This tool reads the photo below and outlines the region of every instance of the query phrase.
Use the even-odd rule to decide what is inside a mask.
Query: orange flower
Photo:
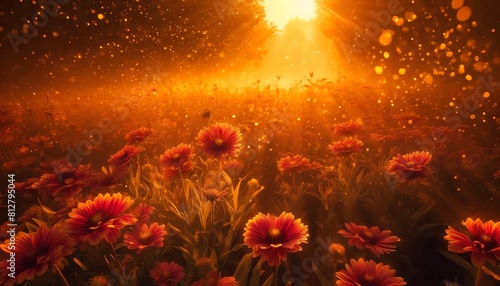
[[[144,127],[143,127],[133,130],[126,134],[125,139],[127,142],[127,144],[132,144],[136,143],[141,142],[148,136],[152,134],[154,131],[155,130]]]
[[[32,280],[37,276],[43,275],[50,267],[55,266],[62,268],[64,257],[70,255],[74,252],[75,241],[65,233],[60,224],[57,224],[50,228],[46,224],[41,224],[39,228],[33,233],[19,232],[15,237],[15,252],[16,256],[15,271],[15,279],[8,278],[7,273],[3,274],[2,272],[9,267],[9,261],[0,261],[0,282],[5,282],[1,285],[12,285],[16,283],[22,284],[25,280]],[[0,248],[7,253],[10,253],[8,241],[6,241]]]
[[[363,125],[361,121],[359,120],[349,120],[349,121],[338,124],[333,125],[334,131],[334,133],[338,135],[349,135],[354,133],[362,129]]]
[[[410,181],[419,179],[424,178],[432,172],[428,166],[433,156],[428,153],[430,152],[420,151],[422,152],[415,152],[403,155],[398,154],[397,156],[392,158],[389,162],[387,168],[387,172],[397,176],[404,181],[408,180]]]
[[[301,155],[295,155],[291,156],[287,156],[282,158],[278,161],[278,168],[282,173],[286,174],[299,173],[306,170],[315,170],[319,169],[323,166],[316,162],[312,162],[307,158]]]
[[[343,156],[348,156],[352,154],[360,152],[363,145],[362,141],[354,137],[348,137],[341,141],[332,142],[329,146],[328,144],[328,148],[334,155]]]
[[[254,218],[250,219],[246,225],[244,236],[244,241],[247,246],[252,249],[254,257],[261,256],[261,261],[267,261],[270,266],[280,265],[281,261],[285,261],[287,257],[287,253],[294,253],[302,250],[301,243],[307,243],[308,232],[308,227],[302,224],[300,219],[295,220],[295,217],[290,213],[283,212],[279,217],[273,216],[269,214],[265,215],[262,213],[257,214]]]
[[[394,244],[401,240],[396,236],[391,236],[391,231],[385,230],[381,232],[379,227],[376,226],[369,228],[365,226],[360,226],[353,223],[345,223],[347,230],[341,230],[337,232],[348,239],[349,246],[354,246],[359,249],[368,249],[378,257],[382,254],[387,254],[395,251],[396,246]]]
[[[211,272],[206,275],[208,276],[204,278],[199,280],[192,283],[191,286],[237,286],[239,285],[235,278],[231,276],[221,278],[220,272],[219,274],[217,270],[212,270]]]
[[[343,270],[336,273],[337,281],[338,286],[370,285],[383,286],[394,286],[407,285],[403,278],[394,276],[396,271],[391,269],[390,266],[380,263],[376,264],[373,260],[365,261],[361,258],[357,261],[351,258],[350,265],[346,265],[346,270]]]
[[[39,194],[45,198],[49,196],[55,197],[59,197],[65,200],[71,199],[81,191],[83,187],[91,185],[93,178],[97,175],[90,169],[90,165],[80,165],[76,168],[68,167],[58,171],[57,174],[45,174],[41,176],[40,180],[32,185],[31,188],[39,190]]]
[[[163,247],[163,242],[164,238],[167,233],[164,229],[166,225],[158,225],[158,223],[153,223],[148,227],[145,223],[140,226],[136,226],[133,232],[126,232],[124,235],[124,243],[127,248],[131,250],[136,249],[138,254],[148,247]]]
[[[185,275],[183,267],[173,262],[160,262],[150,271],[150,275],[156,282],[158,286],[176,286],[180,281],[184,279]]]
[[[116,173],[115,170],[122,170],[129,165],[130,161],[132,160],[135,155],[143,151],[145,149],[141,147],[136,147],[132,145],[126,145],[123,149],[112,155],[108,161],[110,164],[112,170]]]
[[[219,190],[212,188],[208,188],[210,189],[201,189],[201,193],[206,200],[213,202],[220,200],[223,196],[227,194],[229,192],[223,191],[217,191]]]
[[[126,226],[135,223],[136,219],[130,214],[124,214],[127,209],[133,204],[133,200],[129,197],[123,198],[120,193],[113,194],[112,197],[109,193],[105,195],[100,194],[93,200],[88,200],[84,203],[79,203],[77,208],[73,209],[68,215],[69,219],[65,220],[64,226],[67,233],[83,242],[87,242],[92,245],[97,245],[103,239],[112,244],[120,235],[120,230]]]
[[[217,123],[200,131],[196,139],[203,150],[208,156],[219,159],[219,158],[231,156],[237,157],[240,151],[242,138],[240,131],[236,128],[226,123]]]
[[[463,233],[450,226],[446,231],[447,235],[443,238],[449,241],[448,250],[453,252],[460,253],[471,252],[471,260],[474,266],[479,268],[484,265],[487,260],[491,265],[495,265],[497,261],[500,261],[500,222],[494,222],[491,220],[483,223],[479,218],[474,221],[470,218],[467,218],[466,221],[461,223],[466,227],[467,232]]]

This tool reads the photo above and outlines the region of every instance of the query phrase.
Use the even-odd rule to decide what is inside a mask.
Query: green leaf
[[[476,273],[476,270],[471,264],[461,257],[457,255],[446,250],[438,249],[440,250],[437,251],[450,260],[463,268],[468,272],[470,276],[474,277]]]
[[[237,280],[240,286],[247,286],[247,279],[253,259],[253,254],[251,253],[247,253],[249,254],[244,255],[237,267],[234,274],[235,279]]]

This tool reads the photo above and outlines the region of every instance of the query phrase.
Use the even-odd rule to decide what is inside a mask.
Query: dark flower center
[[[363,233],[364,238],[368,239],[369,240],[373,238],[374,236],[372,232],[368,230],[364,230]]]
[[[266,240],[267,240],[269,244],[277,244],[282,243],[284,238],[283,235],[283,234],[280,229],[276,228],[272,228],[267,232],[266,236]]]
[[[96,226],[100,224],[102,222],[107,219],[107,215],[106,213],[102,211],[99,211],[95,213],[89,218],[89,224],[90,222],[91,226]]]
[[[476,247],[484,249],[484,251],[488,251],[497,247],[499,247],[498,246],[497,242],[489,235],[487,234],[483,234],[476,238],[471,239],[473,240]],[[476,244],[481,244],[479,245]]]

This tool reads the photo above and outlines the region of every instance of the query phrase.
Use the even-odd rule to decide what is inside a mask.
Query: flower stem
[[[278,266],[279,265],[275,264],[274,271],[274,286],[277,286],[278,284]]]
[[[475,281],[474,286],[479,286],[480,284],[480,282],[482,274],[482,267],[481,265],[478,269]]]
[[[69,283],[68,282],[62,273],[59,268],[59,266],[55,265],[54,266],[54,267],[58,275],[61,279],[63,281],[64,285],[69,286]]]
[[[119,261],[114,247],[112,243],[109,243],[110,246],[112,251],[112,254],[116,262],[117,264],[118,262],[118,267],[121,280],[120,282],[124,281],[125,276],[123,271],[122,269]]]

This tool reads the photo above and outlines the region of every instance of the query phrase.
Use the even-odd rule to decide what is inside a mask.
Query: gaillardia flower
[[[85,203],[81,203],[68,214],[69,218],[64,223],[64,227],[67,233],[83,242],[87,242],[92,245],[97,245],[103,239],[112,244],[120,235],[120,230],[126,226],[135,223],[136,221],[132,214],[125,214],[125,211],[133,204],[133,200],[129,197],[122,198],[122,194],[118,193],[111,195],[109,193],[105,195],[99,194],[93,201],[88,199]]]
[[[261,261],[267,261],[270,266],[280,265],[281,260],[285,261],[287,257],[287,253],[294,253],[302,250],[301,243],[307,243],[308,231],[308,227],[302,224],[300,219],[295,220],[294,214],[283,212],[279,217],[273,216],[269,214],[265,215],[262,213],[257,214],[254,218],[250,219],[246,225],[244,236],[244,241],[247,246],[252,249],[254,257],[261,256]]]
[[[289,156],[291,155],[281,158],[277,163],[279,171],[285,174],[299,173],[303,171],[310,170],[315,170],[319,169],[323,166],[316,162],[312,162],[307,158],[301,155],[297,155]]]
[[[95,177],[95,173],[90,169],[90,165],[79,165],[77,168],[69,167],[61,169],[55,174],[45,174],[41,176],[40,180],[32,185],[31,188],[38,189],[40,195],[45,198],[48,198],[49,196],[62,198],[64,200],[71,199],[81,191],[85,187],[91,185],[93,177]]]
[[[145,149],[144,148],[131,145],[126,145],[123,149],[112,155],[108,161],[110,164],[111,169],[114,171],[118,170],[122,170],[129,165],[130,161],[132,160],[135,155],[143,151]]]
[[[415,152],[403,155],[398,154],[389,161],[387,168],[387,172],[397,176],[403,180],[407,180],[411,181],[426,177],[431,173],[431,169],[427,165],[431,162],[432,156],[428,152],[423,151],[419,152]]]
[[[348,137],[341,141],[332,142],[329,146],[328,144],[328,148],[334,155],[341,156],[348,156],[355,153],[359,153],[360,152],[363,145],[362,141],[354,137]]]
[[[142,142],[143,140],[154,132],[154,131],[155,130],[144,127],[143,127],[133,130],[126,134],[125,139],[127,142],[127,144],[132,144]]]
[[[337,286],[354,286],[359,285],[368,286],[395,286],[406,285],[406,282],[400,277],[395,276],[396,271],[390,268],[390,266],[380,263],[376,264],[373,260],[365,261],[361,258],[357,261],[351,258],[350,265],[346,265],[346,270],[343,270],[336,273],[337,281]]]
[[[181,266],[173,262],[159,262],[150,272],[150,276],[156,281],[158,286],[175,286],[185,277],[184,268]]]
[[[217,159],[230,156],[237,157],[241,147],[242,136],[240,131],[235,127],[226,123],[217,123],[200,131],[196,139],[205,153],[209,156]]]
[[[190,161],[194,158],[194,149],[191,145],[182,143],[170,149],[166,150],[164,154],[160,156],[160,163],[163,168],[175,167],[177,168]]]
[[[149,227],[145,224],[140,226],[136,226],[133,232],[129,231],[124,234],[124,243],[127,248],[132,250],[136,248],[138,254],[148,247],[163,247],[163,242],[164,238],[167,233],[164,229],[166,225],[158,225],[158,223],[152,223]]]
[[[359,120],[349,120],[349,121],[333,125],[334,131],[334,133],[338,135],[350,135],[362,129],[363,125],[361,121]]]
[[[177,146],[170,149],[166,150],[164,154],[160,156],[160,165],[162,169],[164,177],[167,179],[172,179],[181,174],[185,174],[192,171],[194,168],[194,164],[192,159],[194,158],[194,149],[191,145],[185,144],[181,144]]]
[[[465,233],[459,231],[450,226],[446,231],[447,235],[443,238],[449,241],[448,250],[453,252],[460,253],[471,252],[471,260],[473,265],[479,268],[484,265],[486,261],[493,265],[500,260],[500,222],[494,222],[490,220],[483,223],[478,217],[475,221],[468,217],[462,224],[466,226],[467,232]]]
[[[231,276],[223,277],[221,277],[221,275],[217,270],[213,270],[208,273],[206,277],[192,283],[191,286],[237,286],[239,285],[235,278]]]
[[[46,224],[41,224],[39,228],[34,232],[30,233],[20,232],[15,236],[15,279],[10,278],[6,275],[0,275],[0,282],[5,282],[1,285],[13,285],[15,282],[20,284],[27,280],[32,280],[37,276],[45,274],[49,267],[56,266],[62,269],[64,257],[70,255],[74,252],[75,240],[65,233],[60,224],[57,224],[50,228]],[[0,248],[7,253],[10,253],[8,241],[5,242]],[[1,261],[0,266],[2,270],[9,268],[9,261]]]
[[[388,230],[380,231],[380,227],[376,226],[369,228],[365,226],[360,226],[353,223],[345,223],[347,230],[341,230],[337,232],[348,239],[349,246],[354,246],[359,249],[368,249],[374,254],[378,257],[382,254],[387,254],[391,252],[394,252],[396,247],[395,243],[401,240],[396,236],[391,236],[391,231]]]
[[[148,205],[144,203],[139,203],[133,210],[131,213],[137,220],[136,224],[140,225],[149,222],[150,215],[152,214],[156,207]]]

